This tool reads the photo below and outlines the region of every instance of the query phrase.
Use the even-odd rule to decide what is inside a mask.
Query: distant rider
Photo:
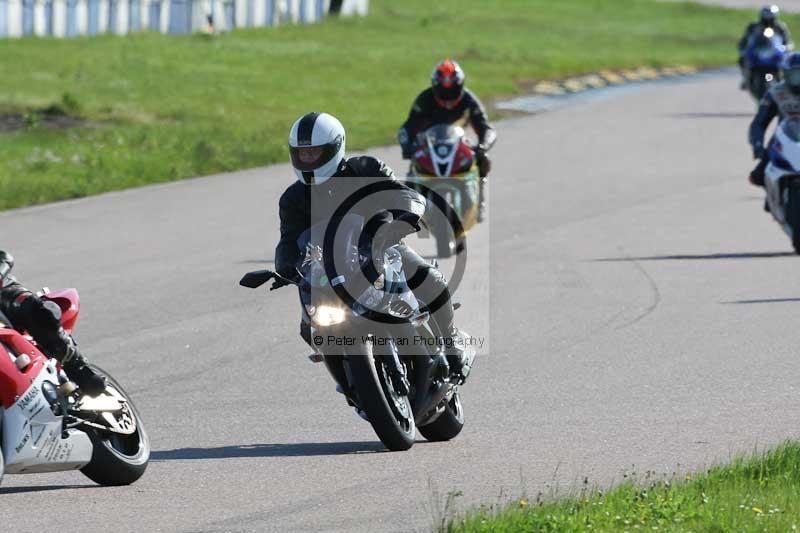
[[[307,229],[328,218],[352,194],[373,183],[388,183],[391,190],[391,204],[376,205],[367,198],[356,204],[353,211],[368,220],[377,215],[383,224],[388,224],[387,235],[393,235],[406,272],[409,278],[420,276],[424,281],[413,290],[416,298],[432,306],[436,300],[446,299],[433,314],[446,336],[440,340],[444,346],[451,372],[455,375],[462,374],[464,353],[457,341],[457,331],[454,326],[454,312],[448,286],[443,274],[401,241],[407,235],[419,230],[419,222],[425,211],[425,198],[395,179],[393,171],[378,159],[368,156],[345,158],[345,131],[338,119],[326,113],[309,113],[297,120],[291,128],[289,139],[290,158],[298,180],[286,189],[279,201],[280,228],[281,236],[275,252],[275,271],[285,278],[294,280],[298,278],[297,268],[305,255],[305,251],[298,248],[297,239]],[[301,324],[301,335],[308,344],[312,346],[308,324]],[[386,196],[380,196],[382,202],[386,202]]]
[[[27,332],[47,356],[54,358],[60,362],[68,377],[89,396],[96,396],[105,390],[105,379],[93,371],[79,351],[73,339],[63,328],[57,315],[35,294],[21,285],[10,275],[0,276],[0,318],[4,315],[10,323],[9,325],[22,332]],[[13,264],[13,256],[0,250],[0,273],[7,272]]]
[[[782,64],[782,81],[772,86],[765,95],[760,104],[756,115],[751,124],[749,131],[749,141],[753,149],[754,158],[759,159],[758,163],[751,173],[749,178],[751,183],[758,186],[764,186],[764,174],[769,161],[768,152],[764,144],[765,133],[773,119],[778,116],[780,121],[788,117],[793,118],[800,117],[800,53],[794,52],[786,56]]]
[[[478,137],[479,144],[476,150],[476,159],[479,169],[480,179],[480,199],[479,220],[483,220],[485,211],[484,193],[486,180],[491,168],[491,162],[486,154],[496,142],[496,130],[490,125],[487,113],[477,96],[464,86],[465,74],[457,62],[448,59],[439,63],[432,73],[431,86],[420,93],[414,102],[407,119],[398,132],[398,141],[401,146],[404,159],[411,159],[414,152],[416,138],[419,133],[436,124],[471,125]]]
[[[778,19],[780,8],[776,5],[767,5],[762,8],[759,13],[759,21],[749,23],[743,35],[738,44],[739,56],[739,65],[742,71],[743,77],[746,78],[744,62],[744,53],[753,38],[762,35],[767,28],[772,28],[783,40],[788,49],[792,49],[791,36],[787,25]],[[746,89],[746,81],[743,80],[742,89]]]

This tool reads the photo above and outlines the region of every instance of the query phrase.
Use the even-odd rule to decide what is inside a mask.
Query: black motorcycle
[[[392,451],[407,450],[414,444],[417,427],[423,436],[432,441],[450,440],[459,434],[464,425],[464,415],[460,397],[461,378],[450,377],[438,324],[416,299],[407,284],[400,254],[394,247],[363,239],[363,217],[351,214],[334,221],[322,222],[305,231],[298,240],[299,249],[306,252],[298,271],[298,280],[289,280],[269,270],[247,273],[239,283],[243,286],[255,289],[273,279],[272,290],[292,284],[299,286],[303,321],[316,352],[309,357],[315,362],[323,361],[349,404],[368,420],[385,446]],[[466,334],[460,333],[466,354],[464,379],[473,365],[475,354]]]

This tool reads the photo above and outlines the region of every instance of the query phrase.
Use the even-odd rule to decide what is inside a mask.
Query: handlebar
[[[299,282],[287,279],[275,273],[274,281],[270,288],[270,291],[276,290],[286,286],[293,285],[299,285]]]

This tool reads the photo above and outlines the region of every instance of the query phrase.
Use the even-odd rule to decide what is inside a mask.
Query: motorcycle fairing
[[[416,172],[427,177],[445,177],[449,178],[462,177],[468,177],[475,164],[474,152],[464,140],[465,133],[462,128],[444,124],[439,124],[432,127],[421,134],[420,148],[414,153]]]
[[[0,407],[9,408],[28,389],[32,380],[44,367],[47,360],[46,356],[39,351],[29,338],[19,333],[4,322],[0,322]],[[80,308],[79,297],[76,289],[63,289],[54,291],[46,290],[42,295],[42,299],[54,302],[58,305],[61,311],[61,324],[68,333],[72,332],[77,321]],[[23,370],[19,370],[14,363],[16,356],[27,353],[31,360],[29,365]]]
[[[767,29],[761,34],[750,40],[744,54],[746,66],[751,69],[760,68],[778,68],[787,50],[782,38],[771,29]]]
[[[772,215],[788,235],[792,238],[792,230],[787,221],[784,207],[785,201],[784,197],[788,180],[800,179],[800,118],[787,118],[780,123],[776,131],[775,137],[771,144],[769,153],[770,161],[765,171],[765,188],[767,195],[767,199]]]
[[[299,247],[306,250],[306,255],[300,267],[304,280],[300,293],[303,306],[303,320],[314,324],[307,312],[307,307],[327,304],[337,306],[347,305],[328,287],[349,283],[361,277],[358,243],[361,230],[364,222],[362,217],[348,213],[339,223],[334,250],[347,250],[343,259],[334,261],[340,270],[336,279],[330,280],[325,272],[322,245],[323,237],[331,221],[321,221],[302,233],[297,241]],[[393,246],[384,251],[384,286],[379,289],[370,283],[356,283],[354,287],[364,287],[354,295],[358,305],[348,311],[356,316],[363,311],[386,306],[390,300],[401,301],[416,312],[420,306],[411,290],[401,290],[406,281],[400,254]]]
[[[54,415],[50,404],[42,392],[42,387],[45,382],[51,383],[54,387],[58,386],[58,373],[56,360],[47,360],[30,386],[10,408],[4,408],[2,420],[2,449],[5,461],[5,473],[10,474],[35,473],[79,469],[91,461],[93,447],[91,441],[85,433],[76,429],[67,429],[67,438],[62,438],[62,417]]]
[[[42,296],[42,299],[51,301],[57,304],[62,311],[61,322],[63,327],[68,333],[72,333],[78,318],[80,309],[80,301],[77,289],[71,288],[45,292]]]
[[[10,408],[28,389],[32,381],[44,367],[47,359],[28,339],[14,329],[4,327],[0,327],[0,408]],[[23,370],[18,369],[15,363],[16,357],[23,354],[29,355],[30,359],[29,365]]]

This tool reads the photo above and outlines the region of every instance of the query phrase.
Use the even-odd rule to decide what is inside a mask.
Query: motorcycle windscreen
[[[455,160],[456,151],[464,136],[464,131],[462,127],[445,124],[438,124],[426,130],[425,134],[433,168],[435,174],[440,177],[448,177],[456,173],[457,162]]]
[[[427,139],[433,144],[450,142],[454,143],[459,141],[465,134],[462,127],[448,124],[437,124],[427,129],[424,134]]]
[[[299,268],[305,284],[302,296],[304,304],[320,305],[320,300],[337,299],[333,291],[325,290],[332,284],[341,284],[349,282],[360,269],[359,240],[364,222],[363,217],[353,214],[348,214],[342,217],[321,221],[305,231],[298,237],[297,244],[303,255]],[[327,270],[325,263],[325,252],[330,255]],[[326,236],[330,241],[326,242]]]

